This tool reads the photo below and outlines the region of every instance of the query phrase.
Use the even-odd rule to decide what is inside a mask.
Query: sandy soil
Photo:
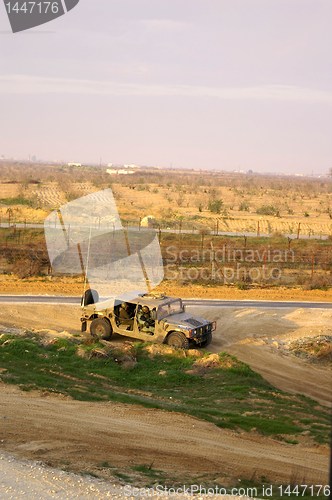
[[[45,466],[39,462],[20,460],[6,453],[0,453],[0,496],[2,500],[11,500],[24,497],[30,500],[49,500],[53,499],[62,500],[70,500],[74,499],[85,500],[110,498],[114,500],[141,498],[167,498],[171,500],[194,499],[198,500],[209,499],[227,500],[233,498],[239,498],[240,494],[236,494],[236,496],[220,494],[215,495],[210,492],[197,496],[188,491],[188,485],[180,486],[181,490],[173,494],[169,490],[162,492],[152,492],[150,488],[142,488],[138,489],[129,485],[120,485],[116,482],[98,479],[88,476],[77,475]],[[251,490],[247,490],[250,497],[244,496],[241,491],[241,500],[246,500],[251,497]]]
[[[70,500],[74,499],[85,500],[109,498],[113,500],[118,500],[140,498],[158,498],[167,498],[171,500],[180,500],[189,499],[198,500],[197,496],[184,488],[174,494],[167,490],[163,492],[157,491],[153,493],[150,488],[140,488],[117,484],[117,482],[97,479],[91,476],[83,476],[48,467],[38,462],[22,460],[6,453],[0,453],[0,496],[2,500],[11,500],[24,497],[30,500],[49,500],[53,499],[62,500]],[[228,500],[232,498],[239,498],[240,495],[224,495],[215,490],[217,494],[208,493],[199,496],[199,500],[208,499]],[[246,500],[250,498],[241,494],[241,499]],[[247,493],[251,496],[251,489]]]
[[[263,288],[255,288],[247,290],[241,290],[231,286],[223,286],[179,285],[173,282],[164,282],[155,290],[173,296],[179,296],[185,298],[207,298],[233,300],[242,300],[303,301],[332,302],[332,289],[326,291],[322,290],[304,290],[300,287],[296,288],[287,288],[283,287],[262,289]],[[0,294],[56,295],[77,295],[81,296],[83,292],[83,284],[82,279],[76,279],[63,277],[49,278],[37,278],[21,280],[14,276],[10,275],[0,275]]]
[[[77,402],[61,396],[55,397],[45,393],[26,394],[11,386],[0,385],[0,437],[2,449],[27,458],[42,460],[52,465],[75,471],[97,471],[100,475],[100,463],[107,462],[120,468],[153,462],[153,468],[166,470],[169,474],[197,475],[214,472],[221,484],[231,478],[266,476],[270,481],[315,483],[327,481],[328,449],[324,446],[314,445],[303,436],[299,445],[295,446],[251,433],[238,433],[222,429],[188,416],[123,404]],[[331,371],[313,366],[286,353],[287,342],[300,336],[316,336],[318,332],[331,333],[331,310],[278,310],[195,308],[195,312],[218,321],[218,328],[209,350],[216,352],[223,350],[236,354],[278,387],[310,396],[325,404],[331,403]],[[41,330],[45,329],[46,319],[50,335],[68,335],[79,331],[79,307],[61,306],[61,316],[57,306],[9,305],[3,304],[0,311],[0,325]],[[110,470],[102,470],[104,477],[112,477]]]
[[[117,485],[101,481],[91,477],[83,477],[44,466],[39,462],[20,460],[6,453],[0,453],[0,496],[2,500],[16,499],[24,497],[30,500],[49,500],[55,498],[59,500],[78,499],[87,500],[93,498],[102,498],[123,499],[123,490]]]

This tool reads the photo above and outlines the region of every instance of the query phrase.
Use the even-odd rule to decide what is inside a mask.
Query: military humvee
[[[99,298],[97,292],[89,289],[82,299],[82,331],[86,331],[89,322],[91,336],[101,337],[109,341],[113,333],[130,337],[144,341],[150,341],[167,344],[173,347],[187,349],[191,346],[204,347],[210,344],[212,337],[212,333],[216,327],[217,323],[186,313],[181,299],[154,294],[143,294],[127,302],[117,300],[110,302],[98,302]]]

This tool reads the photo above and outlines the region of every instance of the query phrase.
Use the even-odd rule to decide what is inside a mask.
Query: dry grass
[[[122,219],[138,225],[140,217],[152,214],[161,226],[177,227],[201,229],[216,230],[217,218],[219,231],[274,233],[297,233],[300,224],[300,235],[332,235],[332,184],[330,179],[296,178],[271,176],[205,172],[162,171],[155,169],[140,169],[132,176],[109,176],[104,169],[83,167],[79,168],[33,165],[26,166],[9,164],[1,166],[0,179],[0,197],[2,201],[22,195],[33,203],[34,212],[19,206],[12,207],[16,210],[13,219],[20,220],[43,221],[47,212],[70,200],[104,188],[112,187]],[[223,200],[219,213],[214,213],[208,208],[212,200]],[[267,206],[274,207],[276,215],[261,215],[256,212]],[[4,203],[0,203],[0,217],[5,221],[7,208]]]

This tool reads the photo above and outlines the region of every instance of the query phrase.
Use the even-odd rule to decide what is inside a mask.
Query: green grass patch
[[[290,443],[303,432],[309,433],[317,443],[325,443],[329,442],[330,423],[328,410],[309,398],[298,395],[289,395],[275,388],[247,365],[225,353],[220,354],[221,367],[205,370],[203,373],[192,371],[196,359],[179,355],[157,355],[151,358],[145,349],[145,344],[135,343],[134,348],[137,364],[129,369],[117,361],[116,350],[108,358],[83,357],[77,356],[77,348],[84,349],[87,354],[97,347],[104,348],[99,344],[84,346],[76,340],[59,339],[53,343],[46,343],[41,339],[31,334],[24,337],[3,334],[0,338],[0,349],[1,367],[5,369],[0,375],[2,381],[20,386],[25,391],[40,389],[64,394],[81,401],[111,401],[138,404],[151,408],[157,408],[184,413],[209,421],[222,428],[241,429],[248,432],[252,431],[286,440]]]
[[[119,471],[114,471],[113,474],[117,477],[123,481],[128,484],[133,482],[133,478],[127,474],[124,473]]]
[[[28,206],[32,207],[33,205],[33,201],[22,196],[16,196],[18,197],[4,198],[0,198],[0,204],[7,206],[11,206],[20,205]]]
[[[160,480],[166,475],[163,471],[156,469],[153,468],[153,464],[140,464],[132,467],[132,470],[138,472],[148,478],[153,479],[160,479]]]

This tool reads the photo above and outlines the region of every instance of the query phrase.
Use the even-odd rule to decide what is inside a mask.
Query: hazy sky
[[[106,162],[197,168],[237,169],[263,171],[326,173],[332,165],[332,0],[81,0],[76,8],[53,22],[30,31],[12,35],[4,7],[0,6],[0,154],[22,158],[35,153],[39,158],[98,163],[100,157]]]

